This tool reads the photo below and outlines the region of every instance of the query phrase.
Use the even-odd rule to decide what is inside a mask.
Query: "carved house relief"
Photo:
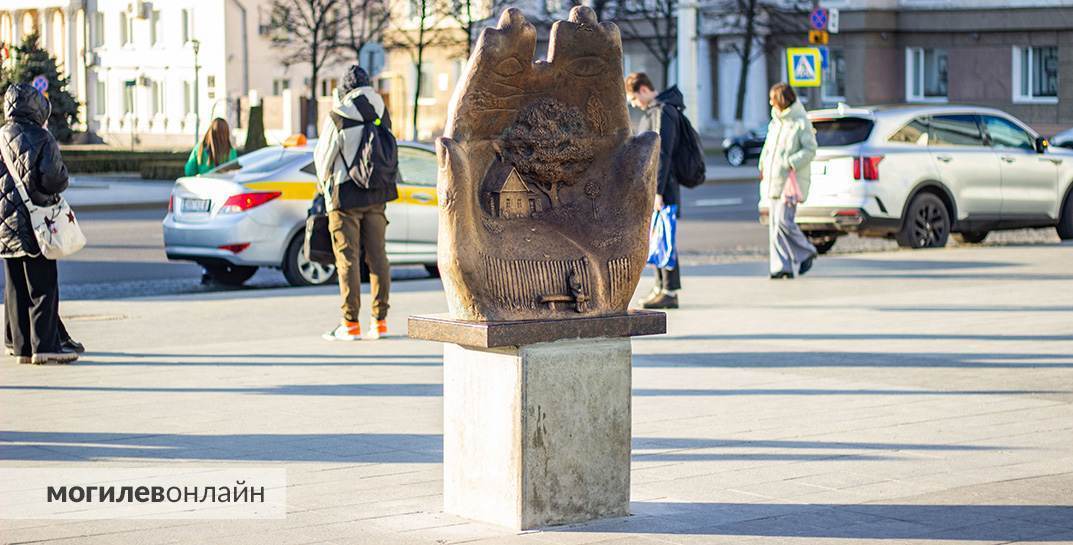
[[[503,178],[497,185],[498,187],[491,192],[491,202],[494,215],[499,218],[508,219],[529,217],[533,214],[541,210],[541,199],[525,182],[514,167],[510,167]]]

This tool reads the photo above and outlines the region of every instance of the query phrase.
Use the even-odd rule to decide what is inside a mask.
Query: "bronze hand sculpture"
[[[590,7],[573,7],[568,21],[556,21],[551,30],[547,60],[534,61],[536,30],[517,9],[506,9],[496,27],[483,30],[450,105],[445,136],[438,140],[439,250],[438,260],[452,318],[475,321],[499,321],[615,315],[625,313],[645,264],[650,216],[654,198],[659,138],[651,131],[632,138],[624,95],[620,35],[615,24],[598,22]]]

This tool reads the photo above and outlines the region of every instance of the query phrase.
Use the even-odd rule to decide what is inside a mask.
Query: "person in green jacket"
[[[223,163],[236,159],[237,153],[230,140],[230,129],[228,123],[223,118],[214,118],[200,143],[192,150],[185,167],[185,176],[201,175],[208,172]]]

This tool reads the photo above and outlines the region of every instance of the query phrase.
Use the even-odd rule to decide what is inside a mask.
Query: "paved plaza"
[[[70,328],[92,351],[70,368],[0,364],[0,467],[60,468],[207,467],[284,467],[287,471],[287,518],[279,520],[0,520],[0,541],[5,543],[116,544],[213,543],[242,544],[371,543],[603,544],[714,543],[742,544],[1073,543],[1073,247],[1051,244],[862,254],[821,259],[811,275],[794,281],[770,281],[762,261],[690,267],[684,273],[683,308],[669,314],[667,335],[634,339],[632,517],[520,534],[442,513],[442,347],[398,336],[377,342],[327,343],[319,337],[339,316],[336,288],[248,290],[152,298],[65,302],[61,310]],[[446,310],[438,280],[414,280],[394,285],[390,326],[401,335],[408,315]]]

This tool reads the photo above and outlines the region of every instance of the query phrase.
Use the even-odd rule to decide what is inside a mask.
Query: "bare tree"
[[[338,51],[338,33],[341,20],[339,10],[341,0],[274,0],[271,6],[271,24],[274,30],[271,36],[272,46],[283,51],[282,63],[286,66],[302,63],[310,63],[310,79],[309,114],[314,128],[305,130],[311,136],[316,135],[317,105],[316,91],[319,73],[322,68],[336,59]]]
[[[532,104],[519,114],[517,121],[511,126],[503,137],[504,143],[502,147],[505,156],[527,180],[535,183],[536,187],[546,194],[550,201],[551,209],[561,205],[559,191],[562,185],[572,185],[578,181],[579,175],[587,169],[593,158],[593,150],[586,138],[588,133],[582,113],[578,109],[547,98],[541,98]],[[586,188],[587,194],[593,199],[592,188]]]
[[[725,50],[737,55],[741,63],[735,105],[735,120],[741,122],[743,118],[749,68],[754,61],[768,54],[775,44],[769,38],[774,35],[790,33],[804,34],[808,27],[806,15],[812,7],[811,0],[722,0],[706,7],[705,14],[711,17],[729,33],[741,35],[741,43],[731,43]]]
[[[670,66],[677,56],[677,34],[678,0],[627,0],[615,7],[615,21],[620,28],[624,39],[632,39],[641,43],[660,64],[662,73],[662,83],[665,87],[670,81]]]
[[[448,49],[456,47],[463,51],[465,46],[464,37],[453,17],[447,0],[409,0],[409,17],[396,15],[392,18],[390,31],[384,34],[385,47],[404,50],[409,53],[416,69],[415,88],[412,105],[411,125],[413,138],[418,139],[419,103],[424,82],[422,76],[427,53],[430,49],[443,47]]]
[[[365,45],[381,41],[392,15],[392,7],[389,0],[340,0],[344,19],[339,37],[341,44],[352,56],[354,60],[360,63],[360,54]]]

